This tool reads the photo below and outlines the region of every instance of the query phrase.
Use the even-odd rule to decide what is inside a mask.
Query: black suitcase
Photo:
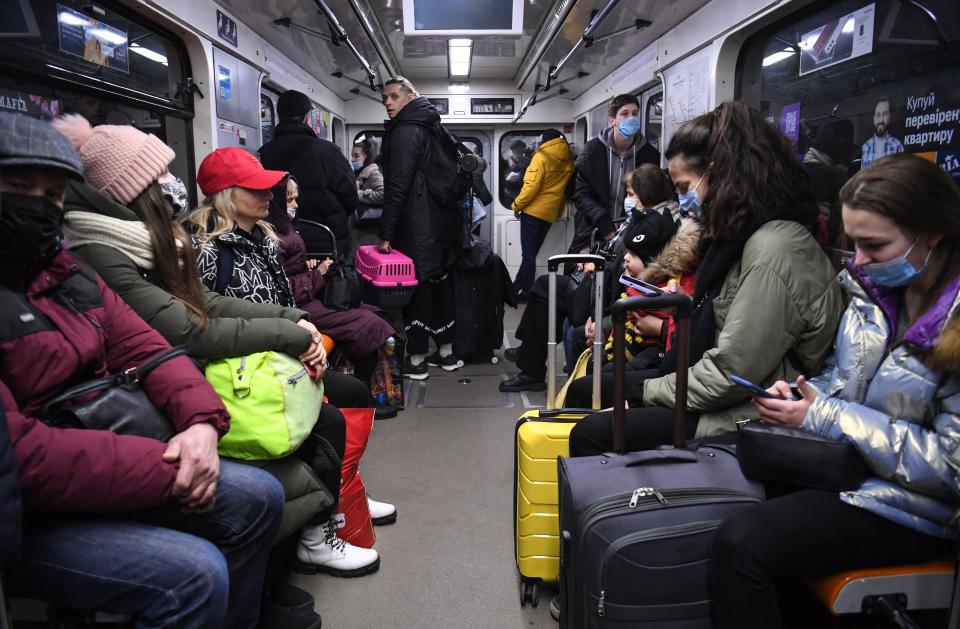
[[[689,629],[710,629],[712,603],[707,580],[707,570],[714,534],[724,518],[764,500],[763,486],[744,477],[737,462],[734,447],[717,445],[688,449],[684,447],[684,418],[688,367],[690,298],[680,295],[664,294],[653,297],[633,297],[617,301],[613,306],[615,370],[614,385],[614,450],[624,452],[624,325],[628,310],[676,307],[678,355],[676,421],[673,447],[634,453],[558,459],[561,548],[560,586],[561,598],[561,627]]]
[[[508,271],[499,256],[492,254],[487,264],[483,268],[452,269],[454,292],[455,322],[454,337],[454,354],[463,361],[486,360],[497,362],[494,352],[502,347],[504,334],[504,304],[516,305]]]

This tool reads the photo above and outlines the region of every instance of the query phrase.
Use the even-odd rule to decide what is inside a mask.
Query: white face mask
[[[295,218],[297,210],[297,208],[289,206],[287,208],[287,212],[291,219]]]
[[[626,213],[628,217],[632,215],[638,204],[638,200],[637,197],[631,197],[627,196],[624,200],[624,208]]]

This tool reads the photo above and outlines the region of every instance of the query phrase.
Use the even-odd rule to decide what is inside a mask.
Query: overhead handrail
[[[605,6],[593,14],[589,23],[584,30],[580,38],[555,66],[551,67],[548,73],[545,90],[549,90],[567,64],[581,48],[588,48],[596,43],[608,40],[615,37],[647,28],[652,25],[651,21],[637,17],[631,25],[598,37],[596,33],[600,26],[618,5],[621,0],[608,0]]]
[[[546,90],[540,89],[536,89],[527,100],[515,116],[510,125],[515,125],[526,112],[527,112],[528,108],[534,105],[568,93],[569,90],[562,88],[555,93],[539,99],[540,95]]]
[[[280,18],[273,21],[276,25],[299,30],[323,40],[336,46],[344,45],[360,65],[367,78],[367,82],[371,90],[377,91],[377,75],[370,64],[351,41],[346,31],[330,8],[324,0],[314,0],[327,22],[330,29],[330,34],[305,26],[296,23],[289,17]]]
[[[314,0],[314,1],[326,18],[333,34],[336,40],[334,43],[343,43],[359,63],[367,76],[370,83],[371,88],[375,87],[377,77],[371,66],[352,42],[343,26],[340,23],[337,17],[330,7],[326,4],[325,0]]]

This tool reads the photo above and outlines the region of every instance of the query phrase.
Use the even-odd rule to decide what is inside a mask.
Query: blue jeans
[[[22,558],[7,574],[11,591],[16,594],[50,601],[68,608],[137,615],[137,627],[199,629],[255,627],[258,621],[266,562],[282,513],[285,495],[278,481],[267,473],[252,466],[222,460],[214,508],[206,513],[185,514],[172,505],[129,516],[87,516],[32,514],[25,523]]]
[[[514,282],[514,288],[519,293],[527,293],[533,285],[536,275],[536,258],[552,224],[523,212],[520,217],[522,258],[520,267]]]

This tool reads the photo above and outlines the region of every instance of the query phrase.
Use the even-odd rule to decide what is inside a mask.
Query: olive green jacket
[[[198,326],[198,318],[179,300],[156,284],[152,272],[137,267],[133,260],[117,249],[104,245],[89,243],[71,251],[90,263],[107,284],[142,318],[172,344],[184,346],[191,357],[201,362],[223,357],[231,357],[272,350],[299,357],[310,345],[310,334],[295,323],[309,315],[300,310],[225,297],[204,288],[209,318],[202,330]],[[332,447],[318,448],[319,453],[309,466],[293,455],[276,461],[251,463],[268,471],[280,481],[285,490],[286,502],[278,540],[295,532],[330,508],[334,499],[330,492],[320,481],[315,472],[327,469],[339,469],[340,461]],[[94,212],[122,220],[139,221],[135,213],[84,184],[71,182],[66,196],[65,211]]]
[[[831,350],[846,298],[826,255],[804,227],[794,221],[770,221],[746,241],[739,263],[730,269],[714,302],[714,310],[717,333],[716,345],[689,369],[688,411],[700,413],[697,438],[735,431],[737,419],[756,416],[749,392],[729,381],[729,375],[736,375],[766,387],[778,380],[792,381],[800,374],[811,376],[819,374],[824,360]],[[673,408],[675,404],[676,373],[646,381],[643,386],[643,403]]]
[[[133,260],[117,249],[105,245],[89,244],[71,250],[92,265],[108,285],[150,325],[158,331],[173,345],[183,345],[194,359],[202,361],[272,350],[298,356],[308,348],[311,341],[309,332],[297,325],[297,321],[309,317],[306,313],[296,309],[256,303],[229,297],[204,289],[209,317],[203,330],[198,327],[198,319],[184,303],[156,284],[152,272],[137,267]],[[132,210],[111,200],[85,184],[71,183],[66,194],[65,211],[82,211],[102,214],[116,219],[135,221],[139,220]]]

